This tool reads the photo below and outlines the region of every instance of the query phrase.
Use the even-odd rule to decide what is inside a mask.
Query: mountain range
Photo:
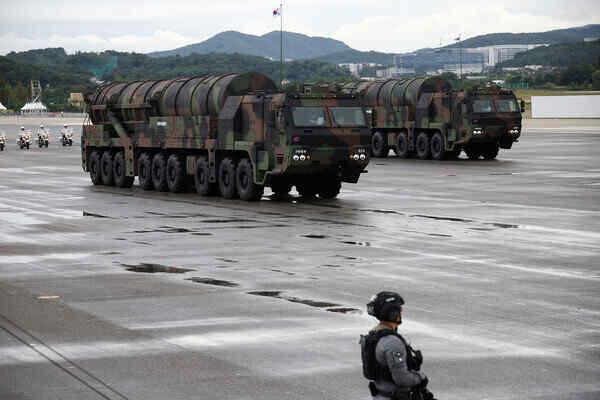
[[[394,53],[390,53],[371,51],[358,51],[340,41],[328,38],[307,36],[299,33],[283,32],[284,58],[289,59],[317,59],[328,62],[337,63],[368,63],[391,64]],[[148,53],[152,57],[160,57],[176,55],[184,56],[195,53],[201,54],[216,53],[235,53],[259,56],[276,60],[280,59],[280,32],[274,31],[261,36],[249,35],[234,31],[227,31],[218,34],[200,43],[190,45],[167,51]],[[553,44],[582,41],[589,37],[600,37],[600,24],[592,24],[579,27],[531,33],[498,33],[481,35],[437,49],[426,48],[399,55],[409,57],[422,55],[459,46],[465,48],[512,44]]]
[[[176,55],[185,56],[195,53],[199,54],[220,53],[231,54],[235,53],[258,56],[279,60],[281,51],[280,46],[280,31],[275,31],[259,36],[251,35],[233,31],[225,31],[214,36],[203,42],[182,47],[172,50],[148,53],[152,57],[160,57]],[[322,37],[313,37],[298,33],[288,32],[283,32],[284,58],[289,59],[312,59],[329,54],[353,49],[341,41]]]

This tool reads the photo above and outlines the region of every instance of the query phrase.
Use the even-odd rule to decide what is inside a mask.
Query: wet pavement
[[[431,390],[442,400],[479,399],[590,400],[600,398],[600,122],[535,121],[512,150],[501,150],[498,160],[431,162],[393,158],[373,159],[358,185],[345,184],[338,200],[303,200],[293,191],[287,199],[273,199],[268,189],[259,203],[199,197],[193,193],[175,194],[92,186],[80,165],[79,141],[69,149],[52,142],[48,149],[17,150],[12,133],[18,126],[0,125],[9,137],[9,148],[0,154],[0,399],[368,399],[368,389],[361,373],[358,337],[376,323],[363,311],[370,296],[381,289],[398,290],[407,301],[401,333],[423,352]]]

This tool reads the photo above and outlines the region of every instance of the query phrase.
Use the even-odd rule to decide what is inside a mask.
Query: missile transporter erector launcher
[[[521,111],[513,92],[496,87],[480,87],[465,91],[454,91],[446,80],[439,78],[410,78],[362,82],[345,84],[341,89],[343,93],[355,94],[367,108],[370,118],[372,134],[372,152],[375,157],[386,157],[391,147],[399,157],[404,158],[415,156],[421,159],[433,158],[437,160],[457,158],[463,149],[471,160],[482,156],[486,159],[496,158],[499,148],[510,149],[521,133]]]
[[[84,125],[82,136],[82,168],[89,172],[93,184],[131,187],[137,175],[141,187],[146,190],[181,192],[194,185],[197,192],[204,196],[219,194],[226,198],[240,198],[244,200],[259,200],[266,185],[277,195],[287,194],[294,185],[301,196],[310,197],[334,198],[338,195],[342,182],[356,183],[368,163],[370,132],[367,126],[365,109],[353,95],[320,94],[316,95],[279,93],[271,79],[259,73],[246,73],[125,83],[116,82],[102,86],[95,93],[86,95],[90,124]]]

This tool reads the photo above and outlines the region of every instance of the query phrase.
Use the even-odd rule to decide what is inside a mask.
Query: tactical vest
[[[405,346],[406,350],[406,359],[408,370],[413,371],[418,371],[422,363],[422,356],[420,351],[414,351],[411,346],[407,344],[403,337],[394,331],[386,329],[370,331],[368,335],[361,335],[361,354],[363,370],[363,374],[365,378],[372,381],[381,380],[394,382],[391,373],[387,365],[383,365],[377,362],[376,355],[376,347],[379,340],[385,336],[393,335],[399,338]]]

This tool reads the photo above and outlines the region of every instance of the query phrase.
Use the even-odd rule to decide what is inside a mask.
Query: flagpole
[[[280,88],[282,88],[283,74],[283,35],[282,31],[283,23],[282,2],[280,4]]]

